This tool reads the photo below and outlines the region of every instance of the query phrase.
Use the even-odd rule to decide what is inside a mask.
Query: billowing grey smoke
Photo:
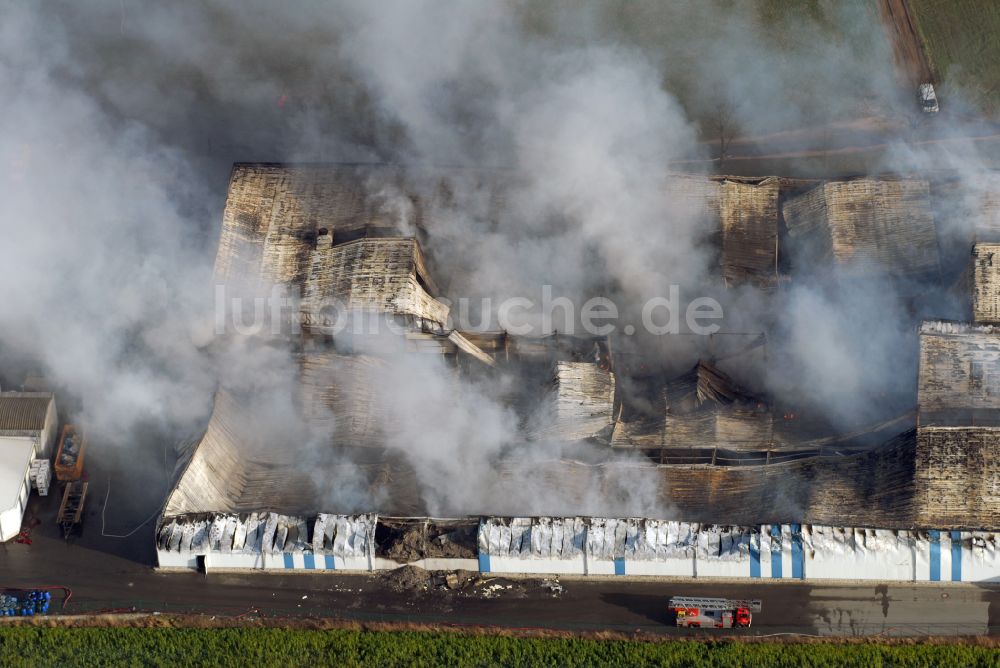
[[[0,29],[0,85],[7,93],[0,121],[0,163],[8,181],[0,208],[0,373],[14,374],[30,358],[80,402],[84,420],[126,447],[128,428],[146,419],[185,429],[202,423],[217,383],[265,394],[291,392],[292,355],[236,339],[212,340],[211,265],[228,169],[235,160],[393,161],[415,166],[460,167],[451,178],[452,205],[433,212],[425,230],[439,271],[474,296],[536,298],[542,283],[578,301],[602,292],[631,305],[676,283],[697,291],[715,272],[699,213],[663,197],[663,177],[674,161],[711,158],[713,129],[693,122],[723,108],[746,133],[772,132],[845,113],[844,100],[871,99],[873,105],[896,105],[888,52],[880,27],[835,3],[822,4],[817,16],[768,17],[732,2],[559,3],[309,2],[291,8],[262,0],[150,5],[116,0],[102,3],[5,6]],[[894,286],[842,291],[817,279],[798,286],[778,306],[739,290],[728,295],[726,324],[741,329],[769,329],[780,334],[767,365],[746,368],[746,381],[789,399],[809,395],[812,407],[845,426],[869,419],[874,400],[904,405],[912,390],[912,358],[899,343],[915,315]],[[392,370],[393,409],[403,434],[394,444],[418,467],[429,507],[445,513],[471,509],[500,452],[519,446],[508,411],[479,386],[455,390],[438,363],[420,360]],[[470,171],[483,167],[512,175],[500,222],[494,219],[491,194]],[[761,40],[760,23],[784,19],[796,57],[782,57]],[[624,501],[629,513],[657,513],[654,489]],[[547,512],[561,503],[538,490],[518,512]],[[713,26],[697,44],[677,31],[694,19]],[[273,423],[297,421],[292,404],[274,402]],[[827,23],[842,25],[843,42],[825,40]],[[907,166],[925,166],[907,153]]]

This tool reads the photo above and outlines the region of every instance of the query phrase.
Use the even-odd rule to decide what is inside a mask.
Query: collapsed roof
[[[289,448],[287,442],[270,440],[291,437],[286,433],[270,434],[269,427],[238,397],[225,390],[219,390],[216,395],[212,414],[205,432],[180,459],[175,483],[164,504],[163,517],[203,513],[242,513],[268,511],[293,515],[320,513],[326,504],[341,504],[352,495],[375,499],[378,491],[391,481],[394,495],[384,505],[384,511],[405,515],[419,514],[423,510],[412,469],[390,453],[356,448],[347,454],[334,443],[322,448],[308,447],[308,434],[295,434],[301,448]],[[332,489],[335,480],[339,484],[350,481],[350,489]]]
[[[397,200],[380,196],[379,190],[369,186],[376,175],[380,182],[390,183],[398,176],[398,172],[389,168],[330,165],[287,165],[256,163],[235,165],[230,179],[215,269],[216,277],[224,283],[249,286],[259,283],[303,284],[309,265],[309,259],[319,230],[323,228],[343,241],[384,232],[398,236],[408,231],[397,224],[401,221],[392,209]]]
[[[299,505],[298,498],[317,494],[313,483],[295,467],[286,448],[266,447],[251,415],[227,391],[221,390],[216,394],[213,412],[204,435],[193,447],[165,503],[164,516],[171,516],[197,512],[243,512]]]
[[[578,362],[560,361],[555,364],[551,383],[542,401],[542,407],[536,418],[538,425],[531,433],[532,440],[545,440],[549,439],[570,442],[609,436],[612,425],[615,399],[615,384],[614,375],[606,366],[591,362]]]
[[[654,394],[654,402],[649,410],[632,413],[616,423],[612,441],[615,447],[665,448],[709,448],[720,447],[735,450],[767,450],[773,446],[773,420],[769,408],[761,399],[754,397],[737,387],[731,378],[714,366],[704,361],[699,361],[692,370],[668,382]]]

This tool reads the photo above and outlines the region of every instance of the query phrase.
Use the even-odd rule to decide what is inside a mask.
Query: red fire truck
[[[759,613],[761,609],[760,599],[746,600],[734,600],[721,598],[677,597],[670,598],[669,605],[670,611],[674,615],[677,627],[708,628],[747,628],[751,626],[752,613]]]

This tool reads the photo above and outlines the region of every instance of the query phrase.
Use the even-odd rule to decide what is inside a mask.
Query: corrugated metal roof
[[[40,430],[44,428],[49,405],[53,400],[53,396],[49,393],[35,393],[9,392],[0,394],[0,431],[19,431]]]

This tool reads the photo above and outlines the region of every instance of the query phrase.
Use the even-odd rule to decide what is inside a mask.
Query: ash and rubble
[[[410,593],[416,595],[439,595],[479,598],[527,598],[532,591],[541,590],[555,597],[561,596],[566,590],[557,578],[510,578],[484,575],[476,571],[457,570],[453,571],[429,571],[414,565],[408,565],[380,573],[375,578],[381,585],[393,591]]]

